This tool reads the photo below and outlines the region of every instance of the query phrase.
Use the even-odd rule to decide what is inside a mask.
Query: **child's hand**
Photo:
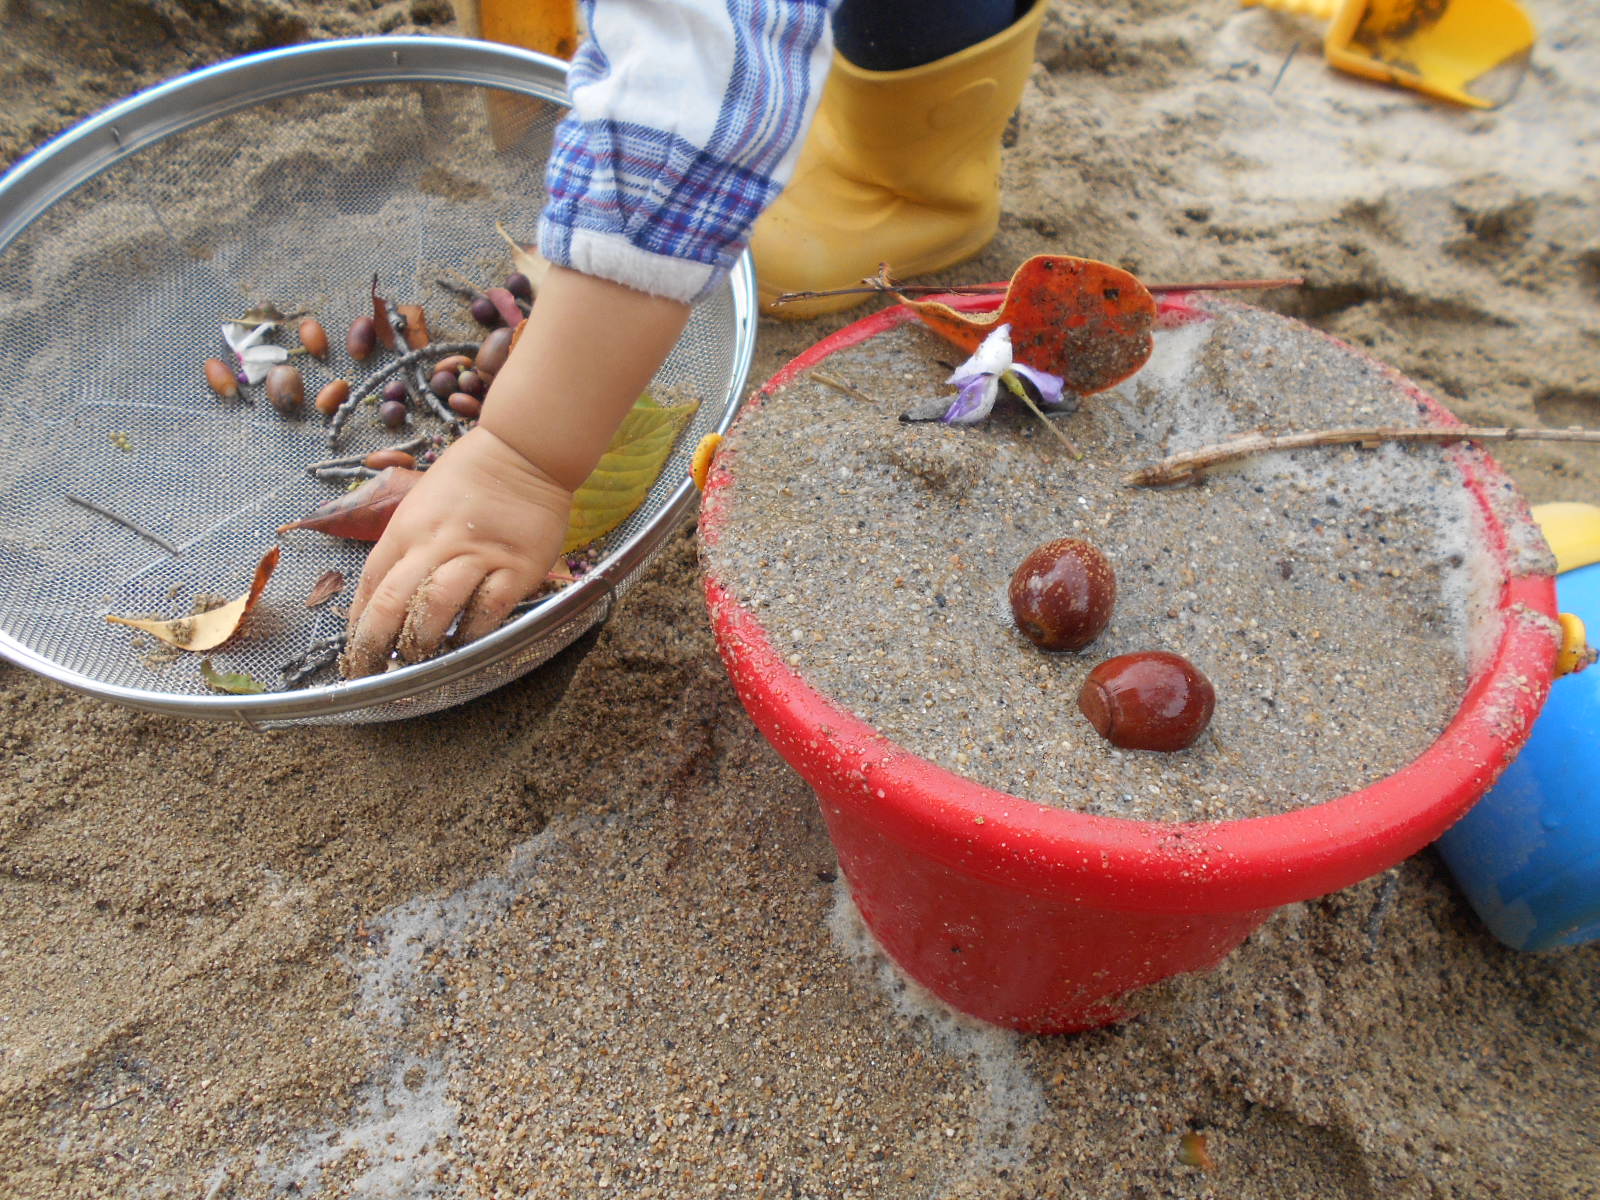
[[[467,642],[496,629],[515,605],[538,588],[559,553],[567,526],[572,495],[486,428],[470,430],[438,459],[400,504],[366,562],[349,618],[349,641],[342,665],[347,677],[383,671],[392,649],[405,662],[421,661],[440,652],[446,632],[461,618],[451,643]]]
[[[490,389],[480,423],[448,449],[404,498],[368,558],[350,615],[349,640],[341,668],[350,677],[382,671],[392,650],[409,663],[440,652],[445,633],[461,614],[452,645],[492,632],[517,603],[538,588],[562,548],[573,494],[587,478],[619,425],[676,341],[689,315],[689,305],[556,266],[549,271],[522,335]]]

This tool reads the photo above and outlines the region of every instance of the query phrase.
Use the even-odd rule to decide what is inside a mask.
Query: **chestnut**
[[[1078,695],[1078,707],[1100,734],[1118,748],[1176,752],[1191,745],[1207,727],[1214,709],[1215,693],[1210,681],[1184,657],[1166,651],[1141,651],[1108,659],[1091,670]]]
[[[1033,549],[1014,572],[1008,590],[1013,617],[1020,632],[1040,648],[1050,651],[1081,650],[1101,634],[1111,618],[1116,594],[1115,574],[1110,564],[1096,547],[1082,539],[1060,538]]]

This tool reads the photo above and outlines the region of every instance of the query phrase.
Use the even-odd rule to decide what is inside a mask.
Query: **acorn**
[[[473,319],[481,325],[492,327],[502,324],[498,307],[486,296],[478,296],[472,300],[469,306],[469,311]]]
[[[352,384],[347,380],[338,377],[325,385],[318,393],[314,401],[314,405],[317,411],[324,416],[332,416],[349,398]]]
[[[325,361],[329,352],[329,340],[325,327],[316,317],[307,317],[301,321],[298,327],[298,334],[301,344],[308,353],[319,360]]]
[[[450,409],[458,415],[467,420],[475,420],[481,415],[482,403],[480,399],[463,392],[455,392],[449,396],[447,403]]]
[[[487,393],[488,386],[484,376],[475,370],[470,369],[460,373],[457,382],[457,390],[480,399]]]
[[[1215,695],[1211,682],[1185,658],[1166,651],[1143,651],[1118,656],[1098,664],[1087,676],[1078,696],[1078,707],[1098,732],[1118,748],[1172,752],[1190,747],[1207,727],[1214,711]]]
[[[513,329],[502,328],[495,330],[485,337],[475,357],[475,370],[496,376],[504,366],[510,352],[513,338]]]
[[[288,364],[281,363],[271,368],[265,379],[265,393],[269,402],[283,416],[296,416],[303,407],[305,398],[303,376],[298,368]]]
[[[360,316],[352,322],[347,335],[347,348],[350,355],[356,362],[363,362],[374,353],[378,340],[377,327],[371,316]]]
[[[204,362],[204,371],[206,382],[216,394],[225,399],[236,399],[239,394],[238,380],[233,370],[221,358],[210,358]]]
[[[429,381],[429,389],[437,395],[442,397],[449,395],[457,390],[458,372],[441,369],[435,371]]]
[[[504,286],[516,299],[525,303],[531,304],[534,299],[534,290],[530,277],[523,272],[513,272],[504,279]]]
[[[386,428],[397,429],[405,425],[408,415],[408,407],[404,402],[388,400],[384,400],[378,405],[377,414],[380,421]]]
[[[1008,593],[1013,616],[1020,633],[1046,651],[1073,651],[1082,649],[1100,636],[1111,619],[1116,593],[1115,574],[1109,562],[1095,546],[1081,539],[1062,538],[1043,544],[1029,553],[1013,574]]]
[[[381,393],[382,400],[403,403],[408,402],[410,393],[404,381],[399,379],[392,379],[386,383]]]
[[[396,466],[409,469],[415,468],[416,464],[415,456],[405,451],[395,448],[385,448],[367,455],[362,461],[362,465],[368,468],[380,470]]]

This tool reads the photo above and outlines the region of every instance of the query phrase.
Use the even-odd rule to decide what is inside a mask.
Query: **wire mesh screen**
[[[557,100],[466,83],[404,80],[346,83],[264,100],[157,138],[70,187],[0,249],[0,628],[20,662],[34,656],[68,684],[153,708],[274,723],[279,719],[379,720],[428,712],[474,697],[534,667],[581,635],[610,609],[609,592],[650,555],[685,508],[688,457],[703,433],[727,427],[748,365],[746,273],[699,308],[652,388],[660,400],[700,405],[643,507],[598,547],[599,570],[583,603],[546,604],[491,637],[499,647],[466,675],[444,658],[406,668],[367,701],[329,667],[283,708],[271,696],[218,704],[192,655],[105,620],[106,615],[171,618],[244,593],[262,553],[281,543],[281,564],[240,636],[209,655],[215,668],[280,688],[281,668],[316,641],[338,633],[368,546],[309,531],[275,532],[336,494],[340,485],[309,477],[306,465],[331,455],[326,421],[308,402],[332,378],[362,379],[376,363],[355,364],[343,344],[350,321],[371,311],[370,287],[393,302],[422,304],[434,342],[482,339],[460,290],[496,285],[512,270],[508,241],[533,242],[553,128],[564,111]],[[226,401],[206,386],[203,361],[227,356],[221,325],[265,304],[318,316],[331,335],[327,361],[297,354],[308,401],[302,417],[283,417],[255,386]],[[336,453],[355,454],[447,428],[423,406],[414,406],[406,429],[391,431],[362,403],[343,431]],[[305,603],[319,577],[332,570],[348,580],[341,595],[315,608]],[[426,39],[404,39],[413,60],[430,52]],[[326,716],[306,717],[306,699],[326,701]],[[295,347],[294,319],[273,340]]]

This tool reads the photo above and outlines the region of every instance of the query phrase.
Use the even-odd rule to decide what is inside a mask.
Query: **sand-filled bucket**
[[[1474,596],[1458,709],[1443,706],[1442,732],[1399,769],[1333,798],[1269,815],[1233,820],[1139,820],[1049,806],[983,785],[904,747],[829,696],[790,651],[787,630],[769,626],[768,611],[741,599],[717,566],[741,487],[739,434],[746,423],[763,422],[767,401],[847,349],[869,347],[914,319],[903,309],[889,309],[831,336],[780,371],[742,413],[732,441],[713,466],[701,514],[708,604],[721,654],[743,704],[767,739],[815,790],[852,897],[880,945],[910,976],[959,1010],[995,1024],[1032,1032],[1068,1032],[1110,1023],[1138,1010],[1137,990],[1171,976],[1212,968],[1279,906],[1335,891],[1385,869],[1433,841],[1471,806],[1516,754],[1548,691],[1556,649],[1552,561],[1512,484],[1480,449],[1454,443],[1441,452],[1471,522],[1467,571]],[[1430,424],[1455,421],[1440,405],[1364,357],[1362,369],[1384,374]],[[1332,354],[1362,356],[1296,323],[1271,317]],[[1162,302],[1169,319],[1208,319],[1182,296]],[[1066,695],[1051,721],[1080,720]],[[1384,656],[1386,631],[1374,629],[1369,653]],[[993,304],[976,298],[956,302],[970,310]],[[1204,576],[1204,550],[1197,543],[1194,562]],[[834,576],[838,589],[852,587],[850,576]]]

